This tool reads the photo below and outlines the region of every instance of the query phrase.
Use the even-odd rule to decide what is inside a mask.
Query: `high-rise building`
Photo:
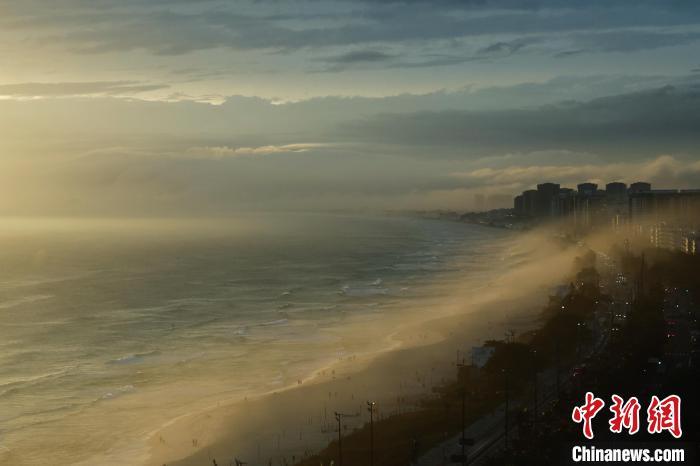
[[[604,206],[605,197],[603,192],[599,191],[597,183],[585,182],[577,185],[577,194],[574,201],[575,202],[573,219],[577,230],[586,230],[599,223],[601,219]]]
[[[536,210],[537,190],[527,190],[522,193],[523,199],[523,207],[524,215],[532,217],[536,217]]]
[[[520,216],[525,215],[524,206],[524,201],[522,193],[521,195],[516,196],[514,199],[514,212],[515,214]]]
[[[557,208],[558,216],[563,218],[567,218],[571,217],[575,215],[576,200],[577,192],[570,188],[560,188],[558,199],[558,204]]]
[[[617,182],[613,182],[606,184],[606,196],[609,201],[621,202],[625,202],[627,197],[627,186],[625,183]]]
[[[678,226],[662,221],[652,225],[650,229],[650,241],[653,246],[657,248],[671,250],[682,250],[685,233],[684,229]]]
[[[628,191],[630,194],[634,194],[638,193],[651,191],[651,184],[647,182],[636,182],[631,184]]]
[[[614,232],[622,232],[627,224],[629,216],[627,184],[619,182],[606,183],[605,196],[605,203],[606,215]]]
[[[696,255],[698,252],[697,244],[698,242],[698,234],[694,232],[686,234],[683,239],[682,251],[687,254],[692,255]]]
[[[596,194],[597,190],[597,184],[589,182],[584,182],[586,183],[581,183],[577,185],[577,188],[579,195],[586,196],[591,196]]]
[[[660,236],[653,231],[660,225],[665,225],[661,230],[661,237],[665,236],[665,232],[671,229],[675,231],[680,228],[683,232],[688,231],[697,231],[700,227],[700,190],[654,190],[635,193],[629,195],[629,210],[630,222],[639,225],[641,229],[648,228],[652,229],[652,235]],[[675,249],[681,248],[678,244],[681,240],[674,240]],[[659,242],[652,237],[652,243]]]
[[[536,211],[536,216],[541,217],[554,217],[558,215],[557,208],[557,204],[560,188],[560,184],[550,183],[537,184]]]
[[[610,228],[614,231],[646,238],[654,247],[683,251],[689,254],[696,254],[697,235],[700,230],[700,189],[682,189],[652,190],[649,182],[636,182],[628,187],[622,182],[613,182],[606,184],[605,190],[599,190],[595,183],[586,182],[578,185],[576,191],[553,183],[539,183],[536,190],[531,189],[525,191],[514,199],[515,212],[520,215],[543,220],[554,218],[566,220],[564,224],[580,233],[595,228]]]

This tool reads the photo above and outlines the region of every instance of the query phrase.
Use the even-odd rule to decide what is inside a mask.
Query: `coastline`
[[[270,393],[256,395],[243,400],[223,401],[208,409],[178,418],[154,433],[149,440],[150,455],[145,465],[173,465],[184,466],[210,463],[215,457],[220,464],[237,457],[252,464],[265,464],[269,461],[300,459],[303,454],[318,450],[335,438],[333,412],[361,413],[358,418],[349,419],[347,429],[366,423],[364,404],[369,398],[377,403],[377,415],[381,417],[402,410],[411,409],[412,402],[430,393],[432,387],[455,376],[454,366],[458,353],[463,357],[470,348],[492,338],[501,338],[506,330],[526,331],[536,326],[539,310],[548,296],[539,285],[520,296],[503,300],[485,298],[471,308],[451,315],[434,318],[399,329],[386,339],[395,339],[393,346],[358,358],[351,356],[318,370],[301,384],[294,384]]]
[[[267,464],[268,460],[301,458],[305,450],[311,452],[319,449],[335,438],[333,412],[363,413],[359,418],[349,420],[348,429],[365,423],[363,405],[369,398],[378,403],[378,416],[411,408],[412,402],[430,393],[431,388],[443,381],[454,377],[454,366],[458,352],[462,354],[487,339],[501,337],[507,326],[488,321],[488,309],[479,309],[465,314],[438,318],[398,332],[396,347],[358,358],[351,357],[321,369],[300,385],[295,384],[276,391],[218,405],[199,412],[180,417],[153,434],[149,440],[150,456],[145,465],[174,465],[183,466],[210,463],[213,458],[224,465],[235,456],[252,463]],[[533,295],[534,301],[525,305],[528,309],[515,325],[508,326],[522,332],[535,326],[539,304]],[[495,303],[495,305],[522,309],[523,302]],[[427,331],[435,335],[429,340],[422,338]],[[330,427],[330,432],[322,433],[324,427]]]
[[[347,430],[366,423],[365,402],[370,399],[376,402],[379,417],[411,408],[413,402],[429,394],[434,386],[455,376],[454,365],[458,356],[463,357],[472,346],[478,346],[488,339],[502,338],[506,330],[526,331],[536,326],[540,310],[552,288],[560,284],[560,276],[543,275],[538,278],[532,272],[536,269],[553,270],[554,264],[569,264],[574,252],[572,247],[558,253],[538,250],[538,257],[497,277],[498,284],[486,283],[476,297],[453,296],[448,304],[453,307],[452,312],[408,324],[387,335],[386,340],[393,342],[385,348],[373,353],[345,358],[317,370],[301,383],[293,384],[270,393],[256,394],[241,400],[221,400],[217,405],[173,420],[152,434],[148,441],[149,457],[143,465],[179,465],[210,464],[214,458],[220,464],[226,464],[235,457],[255,465],[297,460],[327,445],[337,434],[333,412],[338,411],[359,416],[347,419]],[[501,297],[509,292],[509,285],[531,279],[530,286],[517,296]]]

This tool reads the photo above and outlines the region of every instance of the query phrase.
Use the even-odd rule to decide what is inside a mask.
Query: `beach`
[[[0,440],[0,462],[16,465],[99,465],[200,463],[207,456],[259,461],[297,457],[324,446],[334,436],[334,411],[362,415],[345,419],[349,429],[366,421],[363,405],[369,398],[376,402],[379,417],[414,407],[414,401],[454,374],[454,363],[487,338],[502,338],[506,330],[531,325],[537,310],[558,283],[559,274],[551,272],[570,267],[571,253],[544,237],[473,225],[424,219],[311,215],[303,217],[253,216],[232,224],[139,222],[133,225],[89,222],[61,230],[52,223],[33,225],[30,236],[18,222],[16,238],[6,231],[2,258],[13,274],[0,277],[2,292],[0,374],[3,434]]]
[[[433,304],[442,306],[445,316],[407,324],[386,338],[392,342],[384,350],[361,357],[350,356],[334,363],[287,388],[237,401],[223,402],[204,410],[178,419],[154,433],[150,440],[150,455],[146,465],[172,465],[185,466],[211,463],[228,464],[236,458],[250,464],[290,464],[318,450],[338,437],[334,412],[343,413],[342,430],[347,432],[368,422],[367,400],[376,403],[375,419],[414,409],[419,400],[430,396],[432,389],[456,377],[456,363],[469,360],[471,348],[491,339],[502,339],[506,332],[522,333],[537,327],[542,306],[546,303],[552,289],[562,277],[533,272],[555,266],[560,268],[574,256],[575,247],[547,256],[540,250],[535,261],[529,261],[504,273],[480,292],[467,297],[453,290],[453,299]],[[521,281],[529,276],[528,286],[521,287],[516,295],[509,292],[509,285]]]
[[[369,422],[365,401],[371,400],[377,403],[377,413],[380,418],[401,410],[412,409],[417,399],[430,393],[431,389],[456,375],[457,354],[468,354],[471,347],[493,338],[502,338],[507,328],[522,331],[535,327],[539,300],[534,298],[530,303],[503,302],[494,304],[502,307],[509,306],[513,309],[525,307],[529,310],[508,323],[496,324],[489,320],[489,310],[476,311],[463,315],[440,319],[412,329],[407,329],[394,336],[397,342],[396,348],[364,358],[348,358],[320,371],[299,385],[242,401],[221,404],[199,413],[183,417],[155,433],[150,442],[152,455],[147,465],[186,465],[205,464],[218,457],[219,464],[226,464],[235,456],[254,464],[266,464],[271,459],[275,465],[282,457],[291,460],[318,449],[337,437],[334,411],[360,416],[342,423],[350,428]]]

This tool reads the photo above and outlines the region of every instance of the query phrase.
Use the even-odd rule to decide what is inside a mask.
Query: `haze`
[[[545,180],[563,183],[647,180],[657,187],[696,187],[700,178],[697,148],[700,136],[700,5],[693,1],[571,1],[561,0],[419,1],[195,1],[0,1],[0,50],[3,61],[0,76],[0,216],[168,216],[227,215],[244,210],[265,210],[469,208],[475,193],[512,195]]]

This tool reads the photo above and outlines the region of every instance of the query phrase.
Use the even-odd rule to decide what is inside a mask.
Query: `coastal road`
[[[485,448],[496,439],[503,436],[504,430],[504,416],[505,404],[502,404],[490,413],[480,418],[465,429],[465,438],[471,438],[478,439],[475,445],[467,448],[468,456]],[[449,438],[430,450],[414,463],[415,466],[444,466],[454,464],[449,461],[450,455],[461,454],[461,448],[459,445],[460,433]]]
[[[503,447],[505,428],[505,403],[502,403],[489,413],[476,420],[465,429],[465,437],[475,439],[475,445],[465,448],[470,465],[477,465],[488,457],[490,453]],[[415,466],[445,466],[458,463],[450,463],[450,456],[461,454],[461,447],[459,443],[461,432],[452,436],[427,452],[414,463]],[[556,374],[554,369],[549,369],[540,373],[539,378],[542,396],[538,403],[540,409],[556,400],[555,386],[556,382]],[[532,403],[530,395],[510,401],[510,407],[511,413]],[[515,436],[514,427],[509,434]]]
[[[583,351],[581,355],[584,360],[601,353],[609,342],[610,330],[620,303],[624,301],[621,296],[629,293],[628,289],[622,283],[615,283],[619,273],[617,264],[604,254],[597,253],[603,264],[601,288],[614,294],[613,302],[609,303],[598,302],[593,317],[590,321],[595,338]],[[477,466],[484,463],[491,454],[503,448],[505,425],[505,404],[501,404],[490,413],[480,418],[465,429],[465,437],[475,439],[476,444],[466,449],[469,466]],[[462,454],[459,442],[462,433],[458,433],[431,449],[415,462],[414,466],[445,466],[458,463],[451,463],[450,456]],[[538,401],[541,410],[545,405],[556,402],[556,369],[550,368],[541,373],[539,378],[542,388],[541,393],[547,393]],[[512,400],[510,409],[514,411],[528,405],[532,400],[527,396],[518,400]],[[570,372],[563,368],[561,374],[564,375],[562,382],[564,386],[573,382],[566,374]],[[623,312],[621,318],[627,313]]]

